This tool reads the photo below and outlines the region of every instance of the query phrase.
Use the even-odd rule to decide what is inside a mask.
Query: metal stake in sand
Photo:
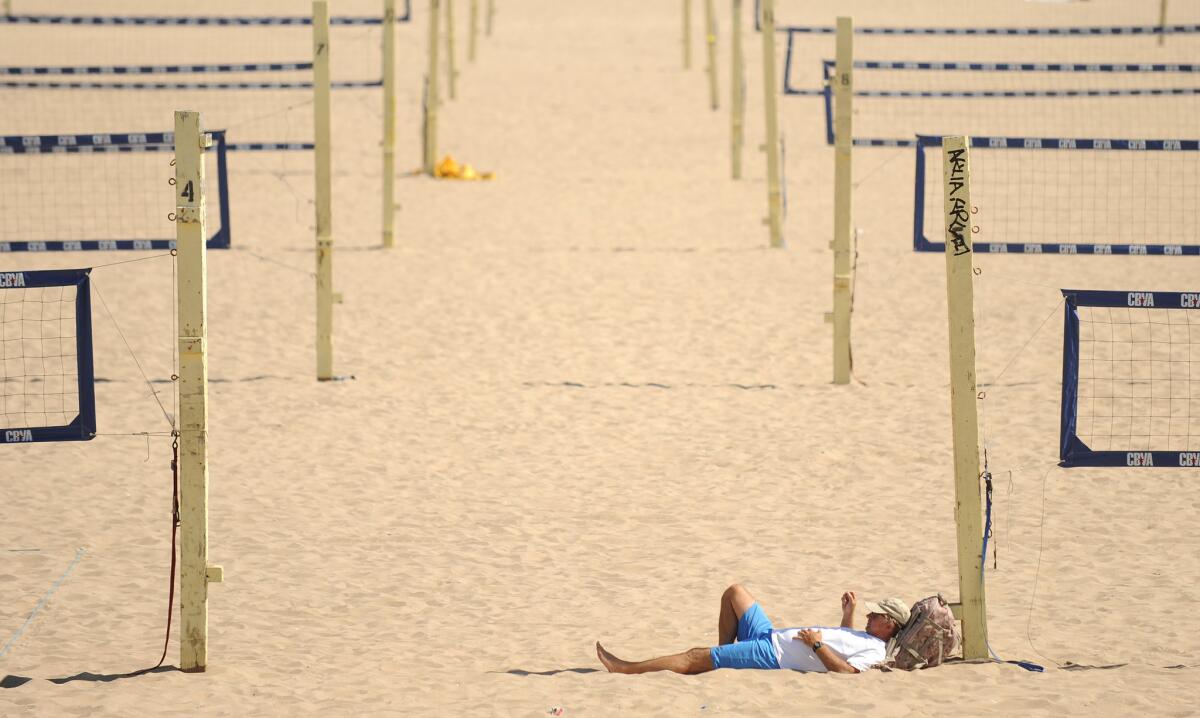
[[[851,372],[851,350],[850,346],[852,269],[851,265],[852,171],[853,23],[851,18],[842,17],[837,19],[836,61],[835,75],[830,81],[834,83],[835,182],[834,235],[831,245],[834,255],[833,298],[833,384],[849,384]]]
[[[476,58],[476,50],[478,31],[478,0],[470,0],[469,34],[468,59],[470,63],[474,63]]]
[[[456,90],[458,73],[456,64],[455,49],[455,29],[453,5],[453,0],[445,0],[447,30],[446,35],[447,69],[448,93],[451,100],[456,99]]]
[[[954,452],[955,510],[960,597],[955,613],[963,622],[963,657],[968,660],[987,658],[986,604],[982,576],[983,527],[981,514],[979,445],[977,411],[973,292],[973,259],[968,138],[961,136],[943,137],[943,164],[947,289],[949,321],[952,427]]]
[[[717,35],[716,19],[712,0],[705,0],[705,21],[708,64],[707,69],[709,77],[711,108],[716,111],[719,107],[719,96],[716,48]]]
[[[742,178],[742,152],[744,144],[745,90],[744,71],[744,60],[742,36],[742,14],[743,0],[732,0],[731,85],[731,173],[734,180]]]
[[[426,87],[424,129],[423,172],[433,177],[435,172],[437,148],[437,125],[438,107],[440,103],[439,80],[440,0],[430,0],[429,22],[430,26],[428,42],[429,60],[426,78]]]
[[[394,247],[395,207],[394,187],[395,171],[395,128],[396,124],[395,103],[395,0],[384,0],[383,55],[383,247],[388,248]]]
[[[315,166],[316,258],[317,267],[316,286],[317,310],[317,377],[319,381],[333,380],[333,305],[339,298],[333,293],[331,172],[330,81],[330,57],[328,0],[313,0],[313,27]]]
[[[219,582],[224,578],[221,566],[208,566],[207,368],[206,285],[206,228],[204,190],[204,150],[212,144],[211,136],[201,134],[199,112],[177,111],[175,115],[175,145],[176,237],[178,280],[177,317],[178,324],[179,458],[180,580],[180,669],[189,672],[204,672],[207,664],[207,591],[209,582]]]
[[[682,13],[683,21],[682,34],[683,56],[683,68],[688,71],[691,67],[691,0],[682,0],[683,4]]]
[[[770,247],[783,247],[784,243],[782,233],[782,198],[780,176],[780,148],[777,112],[777,94],[775,64],[775,25],[774,0],[762,0],[762,26],[764,97],[766,124],[766,141],[763,147],[767,157],[768,216],[764,222],[770,227]]]

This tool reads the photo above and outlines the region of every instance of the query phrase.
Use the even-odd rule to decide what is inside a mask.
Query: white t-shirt
[[[865,632],[844,628],[812,627],[822,633],[822,642],[861,672],[886,661],[886,642]],[[781,668],[809,672],[828,672],[826,667],[812,649],[802,641],[794,638],[805,628],[801,627],[771,631],[771,639]]]

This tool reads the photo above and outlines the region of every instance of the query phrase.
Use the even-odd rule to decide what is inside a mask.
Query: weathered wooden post
[[[384,0],[383,49],[383,230],[382,244],[386,248],[394,247],[395,207],[394,187],[395,173],[395,136],[396,118],[395,95],[395,0]]]
[[[179,414],[177,422],[180,548],[180,669],[186,672],[204,672],[208,661],[208,583],[223,581],[222,567],[208,565],[207,363],[206,222],[204,151],[212,144],[211,136],[201,133],[199,112],[175,111],[175,143],[176,241],[178,280],[177,317]]]
[[[762,0],[762,26],[764,97],[766,124],[766,141],[763,148],[767,155],[767,171],[768,215],[765,222],[769,227],[770,247],[783,247],[782,224],[781,153],[778,128],[776,75],[775,68],[775,29],[774,0]]]
[[[943,137],[943,169],[947,288],[949,328],[952,430],[954,451],[955,513],[960,592],[960,602],[957,613],[963,624],[963,657],[968,660],[987,658],[986,602],[982,577],[982,552],[983,532],[980,491],[980,470],[977,408],[973,292],[973,249],[971,219],[969,138],[961,136]]]
[[[851,245],[852,223],[852,179],[853,23],[851,18],[837,18],[836,68],[832,78],[834,101],[835,169],[834,237],[831,244],[834,254],[833,299],[833,383],[848,384],[851,376],[851,356],[850,337],[851,325],[852,249]]]

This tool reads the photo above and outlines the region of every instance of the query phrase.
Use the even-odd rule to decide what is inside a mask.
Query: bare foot
[[[597,657],[609,672],[618,673],[624,673],[623,667],[626,662],[616,657],[610,653],[597,641],[596,646]]]

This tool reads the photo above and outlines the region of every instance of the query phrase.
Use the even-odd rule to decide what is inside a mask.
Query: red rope
[[[171,464],[173,483],[172,516],[170,576],[166,634],[164,641],[163,653],[158,662],[150,671],[163,665],[168,649],[170,640],[174,600],[176,563],[177,559],[176,543],[177,529],[180,524],[179,503],[179,448],[178,433],[176,432],[172,445],[173,457]]]

